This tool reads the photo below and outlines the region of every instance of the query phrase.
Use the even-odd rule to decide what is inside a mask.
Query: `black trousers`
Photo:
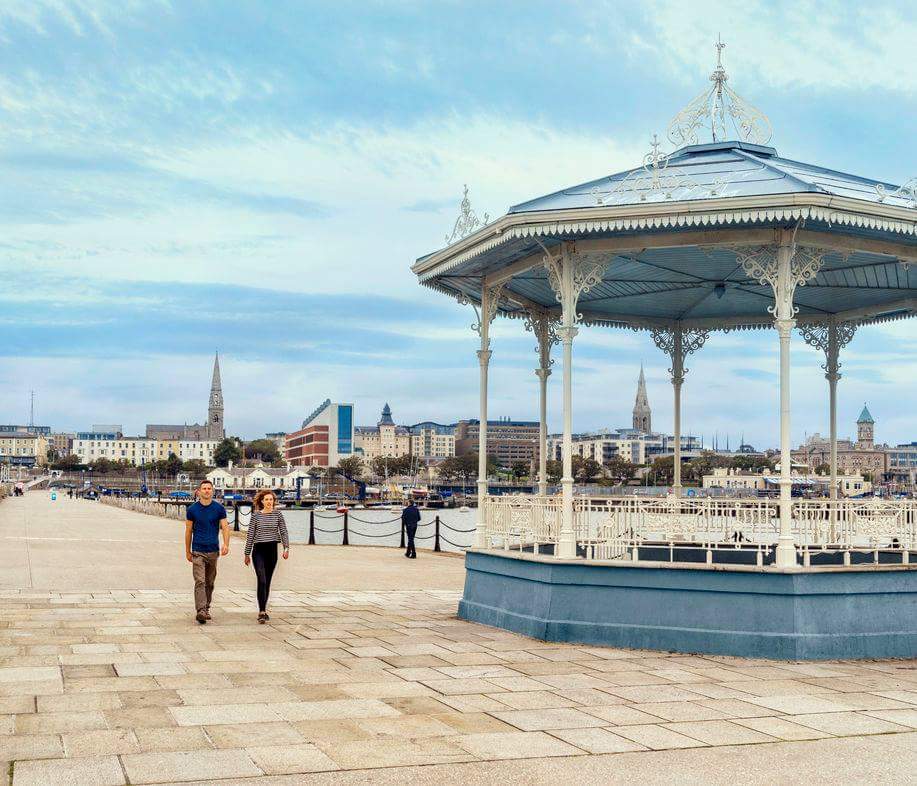
[[[257,597],[260,612],[266,611],[272,577],[277,564],[278,556],[277,542],[271,543],[255,543],[252,552],[252,560],[257,579]]]
[[[415,522],[414,524],[407,524],[405,528],[407,537],[407,546],[406,555],[416,557],[416,550],[414,540],[418,526]]]

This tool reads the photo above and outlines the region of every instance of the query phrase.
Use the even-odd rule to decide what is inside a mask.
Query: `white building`
[[[213,453],[220,440],[169,440],[170,445],[164,446],[163,441],[145,437],[126,437],[118,432],[92,431],[94,432],[78,432],[72,443],[72,451],[79,459],[81,463],[86,464],[102,459],[119,462],[126,462],[134,466],[143,466],[163,458],[167,458],[169,453],[174,453],[182,461],[199,460],[210,466],[214,464]]]
[[[264,488],[275,489],[279,491],[296,490],[298,481],[303,494],[309,491],[312,478],[305,468],[289,466],[282,468],[256,467],[254,468],[236,467],[231,464],[225,468],[217,468],[209,472],[206,477],[213,483],[215,490],[226,492],[252,490],[256,490]]]
[[[713,473],[703,476],[702,481],[703,488],[720,488],[746,492],[775,491],[779,489],[779,470],[773,472],[766,470],[760,473],[755,473],[727,468],[714,468]],[[838,487],[840,495],[846,497],[861,496],[872,492],[872,484],[860,475],[838,475]],[[800,488],[819,489],[827,489],[830,483],[830,477],[826,475],[799,474],[794,471],[792,475],[793,485]]]
[[[444,425],[432,422],[423,422],[410,427],[410,454],[425,461],[430,460],[436,461],[455,456],[456,441],[454,425]]]
[[[0,432],[0,464],[27,466],[46,465],[48,443],[45,435],[21,431],[10,431],[8,432]]]
[[[386,403],[382,411],[380,419],[375,427],[358,427],[354,429],[354,452],[361,456],[365,461],[369,462],[378,457],[395,458],[411,453],[411,432],[405,427],[396,425],[393,419],[390,406]]]
[[[633,429],[617,429],[619,430],[573,435],[573,454],[592,459],[601,464],[613,459],[618,458],[640,465],[648,464],[657,458],[674,455],[674,436],[657,433],[646,433]],[[681,440],[681,454],[683,460],[688,460],[700,454],[702,447],[700,440],[695,436],[682,435]],[[548,438],[548,459],[562,460],[562,436],[553,435]]]

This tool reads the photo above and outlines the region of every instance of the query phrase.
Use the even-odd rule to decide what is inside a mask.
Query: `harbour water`
[[[440,546],[443,551],[460,552],[472,544],[475,521],[475,510],[469,510],[465,512],[455,509],[422,509],[416,540],[417,547],[424,549],[432,549],[435,541],[435,520],[438,515],[440,522]],[[392,510],[361,509],[351,510],[348,515],[348,537],[351,545],[399,546],[401,538],[400,507]],[[344,514],[329,510],[316,509],[314,513],[315,519],[315,543],[325,545],[341,545],[343,534]],[[283,511],[291,543],[308,543],[310,509],[288,508]],[[240,527],[247,528],[249,517],[248,507],[244,507],[240,512]]]

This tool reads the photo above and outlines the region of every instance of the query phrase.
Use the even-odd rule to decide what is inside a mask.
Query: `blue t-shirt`
[[[220,521],[227,517],[226,510],[220,503],[213,501],[205,506],[198,501],[187,507],[186,519],[193,522],[192,533],[192,552],[211,553],[220,551],[219,539]]]

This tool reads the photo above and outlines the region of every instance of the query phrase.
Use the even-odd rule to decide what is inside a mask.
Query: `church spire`
[[[646,384],[643,364],[641,363],[640,373],[639,377],[634,409],[633,410],[633,429],[645,433],[651,433],[651,412],[646,389]]]
[[[221,439],[225,436],[224,421],[224,411],[218,351],[216,352],[214,361],[211,390],[208,408],[207,432],[210,439]]]

